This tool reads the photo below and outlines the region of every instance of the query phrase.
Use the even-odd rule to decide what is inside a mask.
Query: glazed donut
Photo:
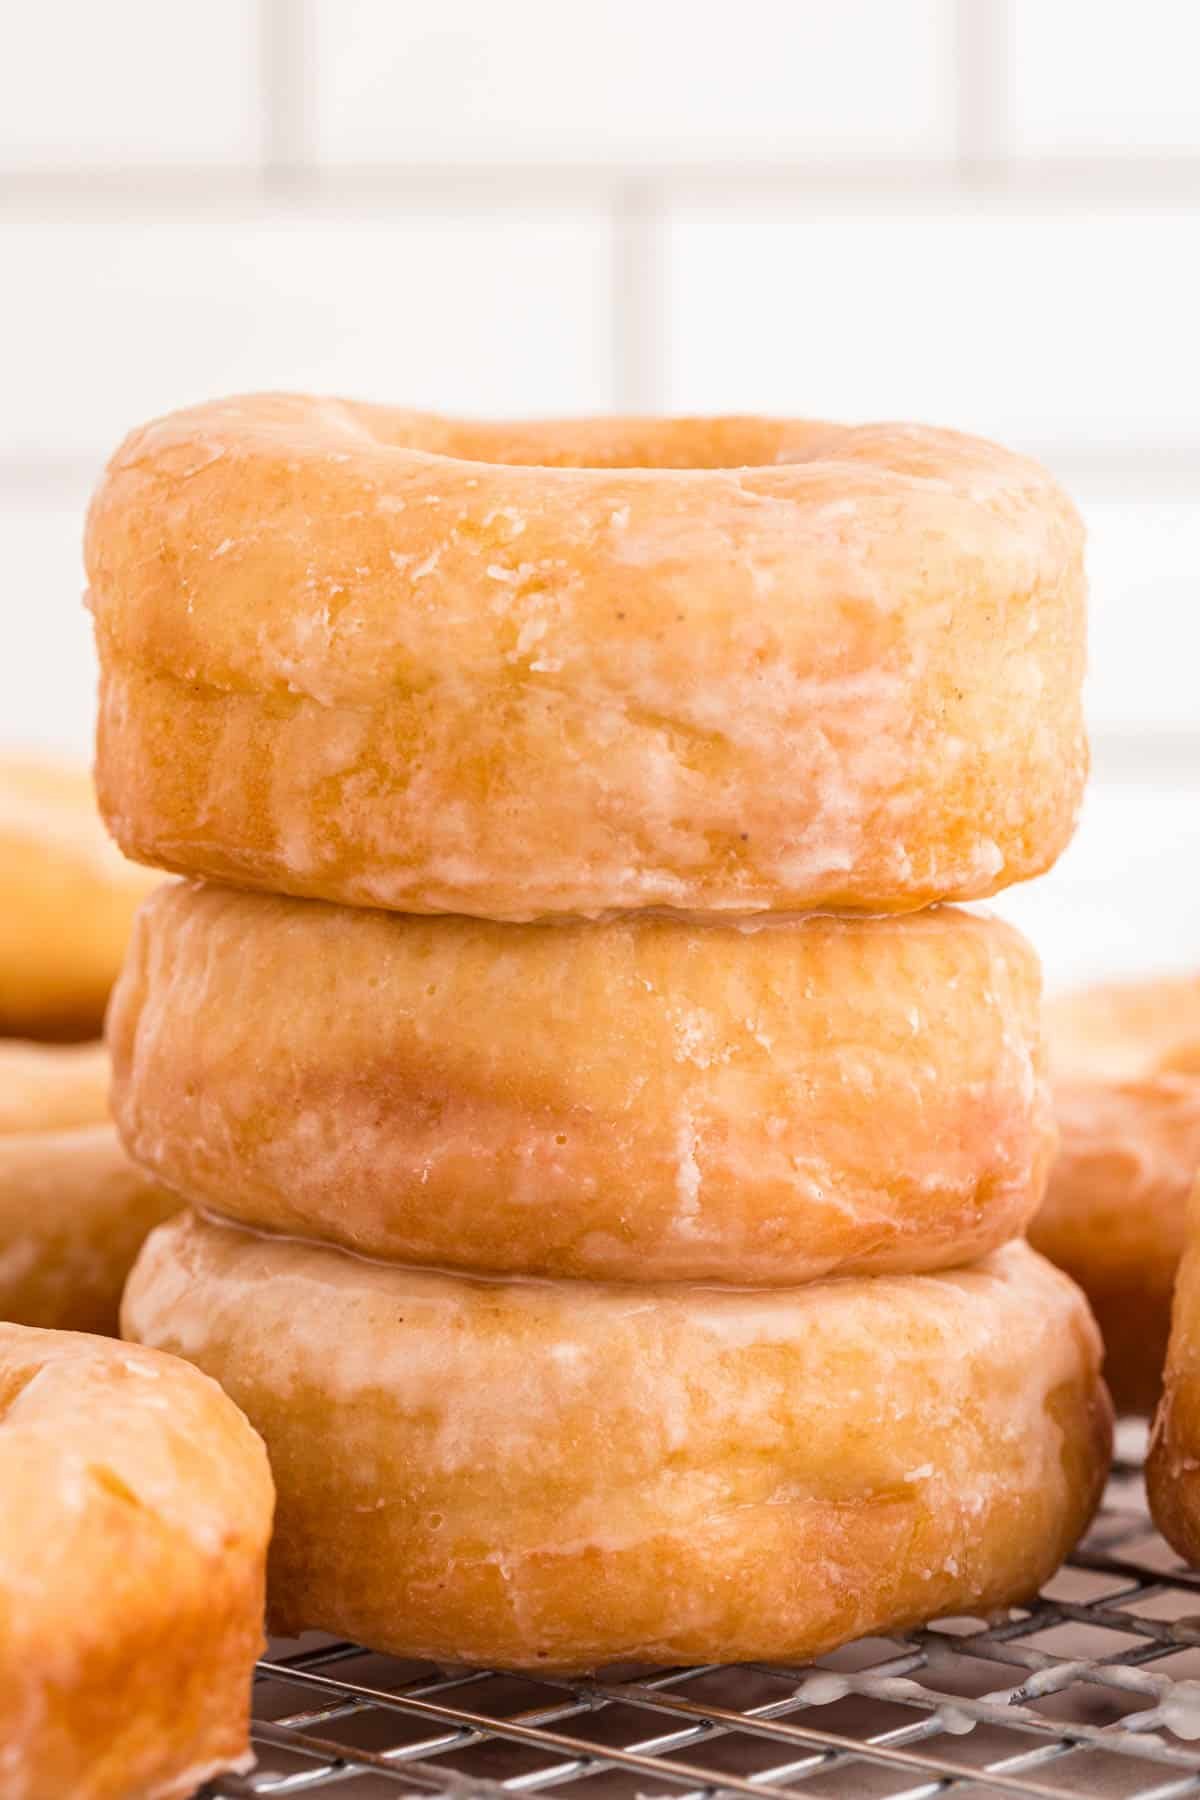
[[[1137,1079],[1159,1074],[1200,1069],[1200,973],[1100,984],[1050,1000],[1045,1007],[1048,1045],[1055,1075],[1097,1082]]]
[[[0,1042],[0,1139],[15,1132],[59,1130],[101,1122],[109,1117],[110,1061],[103,1042],[57,1047],[11,1040]]]
[[[1179,1268],[1161,1398],[1155,1416],[1146,1471],[1148,1497],[1153,1518],[1165,1538],[1189,1563],[1200,1566],[1200,1179],[1191,1194],[1184,1250]]]
[[[923,1271],[971,1260],[1021,1232],[1040,1197],[1054,1137],[1041,1063],[1038,958],[1006,924],[950,908],[877,921],[825,916],[737,925],[643,916],[519,927],[461,918],[411,918],[173,882],[142,909],[110,1011],[114,1115],[132,1158],[175,1191],[219,1215],[388,1258],[471,1270],[609,1279],[699,1279],[782,1286],[834,1273]]]
[[[177,1210],[179,1203],[126,1157],[107,1114],[108,1058],[102,1046],[70,1047],[0,1043],[0,1321],[116,1335],[123,1283],[147,1233]],[[0,1764],[0,1796],[5,1794]]]
[[[1061,1143],[1043,1204],[1029,1231],[1035,1246],[1077,1280],[1089,1298],[1104,1337],[1106,1377],[1119,1412],[1151,1412],[1161,1387],[1177,1266],[1184,1247],[1187,1200],[1200,1160],[1200,1061],[1186,1073],[1200,1043],[1200,977],[1100,986],[1050,1004],[1045,1011]]]
[[[620,1659],[660,1663],[807,1659],[855,1637],[1027,1599],[1059,1563],[1093,1512],[1106,1468],[1111,1428],[1095,1329],[1077,1289],[1020,1242],[949,1275],[842,1280],[781,1291],[474,1279],[367,1261],[333,1249],[259,1235],[184,1213],[152,1234],[131,1277],[122,1314],[126,1335],[186,1355],[222,1383],[264,1435],[279,1488],[269,1575],[269,1615],[282,1632],[322,1628],[390,1653],[505,1667],[577,1670]]]
[[[272,1486],[262,1443],[216,1385],[176,1359],[88,1336],[0,1325],[0,1792],[5,1800],[180,1800],[221,1770],[249,1767],[248,1720],[251,1673],[261,1641],[265,1554],[272,1513]]]
[[[137,430],[115,454],[91,506],[85,552],[102,670],[97,779],[103,813],[129,856],[231,884],[413,913],[448,912],[509,920],[656,907],[705,914],[829,908],[886,912],[988,894],[1049,867],[1071,834],[1088,760],[1079,702],[1085,655],[1082,529],[1070,502],[1040,466],[984,442],[931,428],[743,419],[562,421],[487,425],[331,400],[278,395],[215,401]]]
[[[112,846],[97,813],[90,778],[85,770],[0,757],[0,1035],[62,1040],[94,1038],[100,1031],[109,990],[121,963],[133,912],[157,879],[126,861]]]

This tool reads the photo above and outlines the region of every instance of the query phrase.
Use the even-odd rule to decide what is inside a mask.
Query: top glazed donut
[[[889,911],[987,895],[1047,868],[1070,837],[1087,765],[1079,696],[1085,655],[1082,531],[1072,504],[1040,466],[982,441],[931,428],[746,419],[471,423],[334,400],[270,396],[215,401],[135,431],[112,460],[89,514],[87,565],[103,672],[98,769],[100,804],[121,846],[136,859],[252,887],[413,912],[451,911],[511,920],[657,906],[702,914],[824,908]]]

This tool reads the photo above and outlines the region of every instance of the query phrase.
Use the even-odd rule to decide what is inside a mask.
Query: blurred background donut
[[[1030,1228],[1031,1241],[1079,1282],[1088,1296],[1105,1340],[1105,1376],[1119,1412],[1152,1411],[1161,1386],[1177,1267],[1185,1246],[1188,1201],[1200,1162],[1200,976],[1101,984],[1061,997],[1046,1008],[1045,1025],[1060,1140],[1044,1201]]]
[[[80,765],[0,752],[0,1035],[52,1040],[79,1040],[99,1037],[110,988],[121,965],[133,916],[142,899],[162,877],[131,864],[115,849],[98,815],[88,768]]]

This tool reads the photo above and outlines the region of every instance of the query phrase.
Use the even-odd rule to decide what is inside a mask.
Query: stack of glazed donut
[[[193,1207],[152,1234],[125,1293],[125,1335],[187,1358],[218,1379],[265,1438],[279,1492],[268,1607],[280,1629],[322,1628],[407,1656],[567,1671],[609,1662],[806,1658],[858,1635],[1026,1599],[1087,1523],[1107,1465],[1110,1425],[1095,1326],[1077,1289],[1018,1239],[1040,1200],[1053,1141],[1033,952],[1002,923],[954,907],[1048,868],[1071,833],[1085,773],[1081,530],[1070,504],[1040,467],[991,445],[934,429],[741,419],[480,425],[334,401],[274,396],[215,402],[135,432],[112,461],[90,514],[86,557],[102,668],[98,785],[103,813],[127,855],[186,876],[144,906],[110,1014],[115,1116],[129,1154]]]

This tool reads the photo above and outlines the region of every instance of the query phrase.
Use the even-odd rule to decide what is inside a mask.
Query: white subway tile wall
[[[739,218],[737,206],[676,216],[666,229],[664,315],[668,325],[663,399],[669,407],[799,409],[837,417],[926,417],[1033,447],[1078,443],[1118,445],[1125,451],[1200,434],[1200,356],[1182,356],[1200,314],[1200,211],[915,216],[894,203],[887,212],[812,218],[799,206]]]
[[[316,77],[318,153],[336,162],[576,159],[611,164],[771,159],[824,152],[944,155],[952,150],[951,0],[916,6],[865,0],[791,4],[778,0],[678,0],[439,0],[436,6],[380,6],[376,0],[316,0]]]
[[[5,299],[8,327],[0,338],[0,385],[8,399],[8,454],[102,458],[133,423],[217,393],[290,387],[363,396],[402,395],[415,406],[504,411],[604,408],[610,401],[613,367],[610,227],[605,219],[460,213],[452,217],[394,209],[371,223],[267,214],[262,219],[12,223],[4,233],[22,281]]]
[[[9,603],[0,613],[0,739],[86,754],[95,685],[78,550],[83,506],[104,453],[139,419],[213,392],[292,385],[480,413],[723,408],[929,418],[997,435],[1045,456],[1075,491],[1091,530],[1093,789],[1077,841],[1054,874],[999,903],[1040,942],[1052,981],[1200,962],[1200,361],[1194,345],[1200,295],[1200,9],[1155,0],[740,0],[343,0],[40,0],[0,19],[0,535]]]
[[[1094,733],[1134,737],[1145,727],[1173,734],[1195,732],[1200,718],[1196,652],[1200,642],[1200,494],[1138,497],[1120,500],[1093,496],[1086,483],[1076,482],[1073,486],[1088,523],[1091,584],[1089,714]],[[1200,810],[1193,822],[1194,837],[1200,840]]]
[[[0,168],[73,169],[83,175],[92,161],[115,166],[196,163],[246,163],[259,156],[261,80],[258,35],[247,29],[251,11],[242,0],[196,0],[195,4],[163,5],[160,0],[37,0],[5,8],[0,23]]]
[[[1176,0],[1094,0],[1012,0],[1012,53],[1014,68],[1011,108],[1014,150],[1024,155],[1143,153],[1156,150],[1200,152],[1200,107],[1197,96],[1197,44],[1191,7]]]
[[[58,482],[56,492],[12,491],[0,498],[0,545],[4,599],[0,629],[0,747],[30,745],[82,756],[88,752],[94,706],[95,666],[90,632],[81,602],[83,579],[80,545],[82,511],[87,495],[87,483],[77,478]]]
[[[1197,915],[1200,884],[1197,841],[1200,787],[1192,780],[1164,777],[1135,780],[1116,777],[1092,782],[1076,837],[1059,864],[1049,875],[1003,893],[988,905],[1024,931],[1041,951],[1049,988],[1061,990],[1090,981],[1200,967]]]

